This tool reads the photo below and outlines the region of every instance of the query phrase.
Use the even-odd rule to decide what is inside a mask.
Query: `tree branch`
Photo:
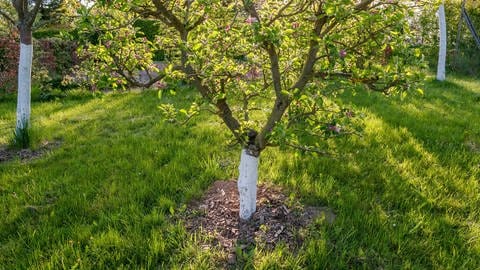
[[[35,5],[32,10],[28,12],[28,16],[27,25],[31,28],[39,11],[41,6],[42,6],[43,0],[35,0]],[[29,0],[25,0],[26,2]]]
[[[270,62],[270,69],[272,76],[273,85],[276,96],[274,105],[265,125],[258,134],[255,139],[255,151],[258,152],[262,151],[267,145],[266,138],[267,134],[271,132],[276,123],[279,121],[290,104],[289,97],[282,92],[282,84],[281,86],[282,78],[279,62],[279,57],[274,44],[268,40],[263,41],[263,46],[267,52],[269,56]],[[261,21],[257,11],[253,3],[250,3],[244,0],[244,8],[247,13],[251,16],[257,19],[257,23],[261,23]]]
[[[0,15],[11,24],[14,26],[16,25],[16,21],[7,13],[4,11],[0,9]]]
[[[302,72],[297,81],[291,88],[294,89],[303,89],[312,75],[314,66],[318,59],[317,55],[319,51],[319,46],[320,44],[319,39],[327,33],[333,29],[334,22],[329,26],[330,30],[322,32],[322,30],[330,18],[325,15],[315,21],[315,26],[313,31],[315,35],[310,42],[309,49],[307,56]],[[322,15],[320,10],[316,15],[318,17]]]
[[[206,20],[205,13],[204,11],[202,15],[202,16],[199,17],[194,23],[187,27],[187,31],[190,31],[194,29],[204,22]]]
[[[165,23],[170,26],[175,28],[175,29],[181,33],[185,32],[185,25],[181,22],[182,21],[178,18],[169,10],[165,6],[160,0],[153,0],[153,2],[159,14],[163,15],[158,17]]]
[[[288,2],[282,6],[276,15],[271,19],[270,20],[266,25],[269,26],[275,22],[278,19],[283,16],[283,12],[289,7],[291,6],[294,1],[295,0],[288,0]]]
[[[375,1],[373,0],[362,0],[360,3],[355,6],[355,10],[359,11],[366,10],[368,9],[370,4]]]
[[[25,17],[25,10],[27,3],[27,1],[25,0],[11,0],[12,4],[14,7],[17,13],[19,22],[23,21]]]
[[[198,76],[194,69],[191,65],[187,64],[184,68],[184,71],[189,78],[192,79],[193,84],[198,90],[205,99],[209,102],[215,105],[219,111],[218,114],[219,116],[227,126],[233,134],[237,141],[243,144],[245,143],[245,139],[240,132],[241,130],[241,126],[239,122],[233,115],[233,113],[225,98],[217,99],[216,102],[212,96],[214,91],[210,89],[202,83],[202,79]]]
[[[112,53],[109,54],[112,58],[116,67],[115,70],[120,75],[132,86],[147,88],[151,86],[165,77],[166,75],[163,73],[153,77],[149,74],[149,80],[146,82],[141,82],[139,81],[133,76],[131,71],[127,70],[128,73],[125,72],[126,69],[122,63],[121,65],[121,60],[117,56]],[[179,69],[178,67],[175,69]]]

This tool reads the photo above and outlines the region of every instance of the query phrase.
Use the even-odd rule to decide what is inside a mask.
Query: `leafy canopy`
[[[205,109],[218,114],[237,140],[255,156],[270,145],[286,145],[302,149],[315,151],[322,147],[318,139],[355,133],[355,113],[335,104],[332,97],[339,91],[365,89],[391,94],[418,89],[415,82],[420,79],[419,68],[423,67],[421,51],[413,47],[408,25],[409,1],[337,0],[277,0],[255,1],[211,0],[161,1],[132,0],[128,1],[108,1],[107,7],[129,15],[122,18],[139,18],[156,20],[161,27],[154,43],[134,38],[138,35],[130,24],[124,24],[132,38],[122,38],[122,30],[115,30],[115,24],[104,28],[97,44],[88,45],[91,55],[103,55],[103,64],[116,68],[116,72],[128,82],[115,58],[127,55],[140,55],[138,61],[122,67],[132,73],[151,64],[151,51],[163,49],[168,67],[159,73],[162,80],[186,80],[201,93],[202,99],[188,110],[177,110],[171,105],[163,105],[164,113],[170,117],[181,115],[188,118],[194,115],[197,110]],[[111,24],[112,17],[107,17],[104,24]],[[129,48],[129,54],[120,48]]]

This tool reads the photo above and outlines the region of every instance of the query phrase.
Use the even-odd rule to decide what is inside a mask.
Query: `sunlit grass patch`
[[[42,103],[34,102],[32,113],[33,142],[38,145],[43,141],[62,140],[62,145],[38,159],[27,162],[15,160],[0,165],[0,269],[57,269],[61,268],[100,269],[122,268],[149,269],[210,269],[219,267],[219,260],[228,259],[217,250],[203,249],[201,238],[209,236],[188,234],[176,215],[182,206],[199,197],[215,180],[236,178],[240,148],[227,146],[228,134],[215,117],[203,113],[185,126],[164,123],[157,107],[160,103],[155,92],[104,95],[100,98],[66,99]],[[271,148],[261,156],[260,181],[281,184],[292,199],[318,206],[327,206],[334,210],[337,217],[332,226],[318,221],[307,232],[303,248],[295,255],[281,245],[272,251],[264,250],[259,246],[240,256],[238,267],[304,269],[334,269],[359,268],[476,269],[480,267],[480,156],[473,144],[480,143],[480,81],[454,77],[445,83],[427,81],[425,96],[411,95],[403,99],[365,92],[344,93],[337,98],[365,115],[365,129],[363,135],[327,142],[339,154],[334,158],[314,156]],[[15,125],[15,105],[13,100],[0,103],[0,144],[8,143]],[[192,92],[163,98],[187,107],[195,96]]]

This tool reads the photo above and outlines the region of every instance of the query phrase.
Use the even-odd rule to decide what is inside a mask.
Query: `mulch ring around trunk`
[[[41,144],[38,148],[34,150],[28,149],[12,149],[4,146],[0,146],[0,163],[5,162],[11,161],[17,159],[17,158],[24,162],[32,160],[40,157],[53,149],[57,148],[61,145],[61,141],[57,140],[52,142],[46,141]]]
[[[239,203],[237,185],[237,181],[217,181],[211,186],[202,199],[191,204],[185,212],[185,223],[188,231],[193,233],[206,234],[213,240],[206,243],[206,248],[219,247],[228,253],[228,264],[236,264],[235,252],[239,249],[247,249],[257,246],[272,250],[277,244],[282,243],[286,245],[292,250],[299,248],[304,240],[300,231],[319,218],[332,225],[336,216],[328,207],[321,207],[302,206],[298,200],[291,199],[282,192],[280,188],[264,184],[260,184],[257,189],[257,211],[249,221],[239,220]]]

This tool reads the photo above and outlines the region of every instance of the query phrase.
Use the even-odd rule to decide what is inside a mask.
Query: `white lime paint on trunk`
[[[248,154],[247,150],[243,149],[241,155],[239,170],[238,187],[240,202],[240,210],[239,214],[241,219],[246,220],[250,219],[253,214],[256,210],[257,183],[258,175],[258,170],[259,158]]]
[[[437,70],[437,80],[442,81],[444,81],[446,76],[445,71],[446,58],[447,44],[447,33],[446,26],[445,9],[443,3],[439,8],[437,15],[438,15],[439,25],[440,38],[439,51],[439,56]]]
[[[27,127],[30,120],[30,115],[31,109],[30,105],[31,101],[31,78],[32,68],[33,46],[20,43],[20,55],[18,73],[17,113],[16,130],[21,130]]]

